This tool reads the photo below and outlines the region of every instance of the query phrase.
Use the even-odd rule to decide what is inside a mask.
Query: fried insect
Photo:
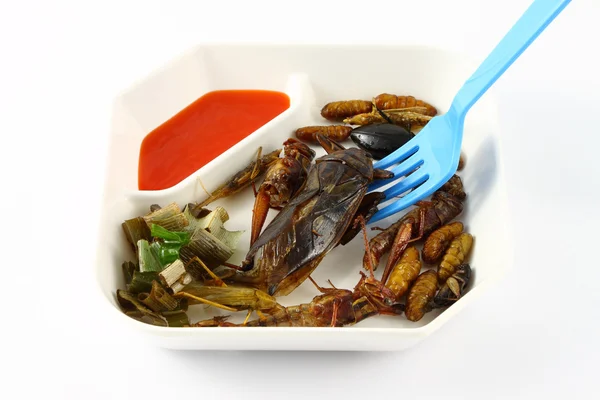
[[[381,124],[372,124],[359,126],[353,129],[350,133],[351,140],[359,147],[363,149],[373,156],[374,159],[381,159],[387,156],[414,138],[414,134],[410,132],[405,128],[395,124],[383,123]]]
[[[423,107],[427,110],[423,113],[430,116],[435,116],[437,113],[437,109],[431,105],[421,100],[419,100],[412,96],[398,96],[393,94],[383,93],[375,97],[374,102],[377,107],[381,110],[404,108],[413,107],[418,106],[419,107]]]
[[[411,285],[419,275],[422,265],[419,252],[417,248],[412,246],[405,250],[400,259],[391,272],[389,278],[386,283],[386,287],[392,291],[397,299],[403,296],[408,290]]]
[[[424,244],[422,252],[422,257],[424,262],[431,264],[438,262],[453,239],[462,233],[464,227],[462,223],[457,221],[457,222],[450,223],[439,228],[429,235]]]
[[[421,235],[420,229],[412,229],[412,225],[416,224],[423,227],[423,236],[427,236],[434,230],[452,220],[462,212],[463,208],[462,202],[454,196],[444,191],[438,190],[433,195],[431,201],[426,202],[424,201],[417,203],[417,207],[407,213],[399,220],[371,239],[370,243],[371,255],[370,255],[374,268],[376,268],[382,256],[391,250],[396,236],[402,226],[406,226],[408,222],[411,226],[411,233],[419,231],[419,235]],[[366,270],[369,255],[366,251],[363,260],[363,265]]]
[[[422,238],[424,233],[424,219],[425,209],[419,209],[419,221],[412,217],[405,219],[396,236],[394,239],[390,252],[382,277],[383,282],[387,281],[394,267],[407,247],[409,243],[416,241]],[[413,234],[416,228],[418,222],[418,234],[415,238]]]
[[[271,314],[265,315],[260,315],[258,319],[249,321],[245,326],[253,327],[260,326],[267,327],[271,326],[304,327],[335,327],[352,325],[357,323],[364,319],[377,314],[376,309],[364,298],[354,301],[352,291],[343,289],[325,289],[324,293],[313,298],[312,302],[283,308]]]
[[[261,157],[261,149],[259,149],[257,160],[252,162],[244,169],[235,174],[230,180],[212,192],[208,198],[202,202],[195,205],[191,212],[199,211],[204,207],[213,202],[219,199],[230,196],[239,192],[253,183],[256,178],[265,173],[270,166],[278,160],[282,149],[278,149],[267,154]]]
[[[348,100],[346,101],[337,101],[328,103],[321,109],[321,116],[332,121],[340,121],[348,117],[359,114],[371,112],[372,110],[372,102],[363,100]]]
[[[318,135],[319,141],[328,154],[318,158],[310,170],[305,186],[280,212],[265,229],[249,249],[241,268],[231,280],[249,284],[274,296],[283,296],[288,294],[301,284],[314,270],[328,253],[340,243],[341,239],[348,240],[352,239],[346,233],[354,220],[358,210],[368,210],[364,202],[377,202],[378,196],[366,196],[369,184],[376,179],[387,179],[394,176],[390,171],[374,169],[372,160],[364,150],[356,148],[347,149],[322,135]],[[366,211],[367,216],[373,213]]]
[[[302,188],[305,183],[311,163],[317,153],[305,144],[293,138],[290,138],[283,143],[284,147],[284,156],[271,165],[268,170],[264,180],[260,186],[256,195],[251,226],[251,235],[250,246],[254,243],[260,234],[270,208],[274,208],[278,209],[288,204],[291,198]]]
[[[455,302],[463,295],[471,277],[471,269],[469,264],[460,264],[457,268],[455,273],[446,280],[434,298],[433,303],[434,307],[439,308],[449,306]]]
[[[452,241],[449,248],[447,249],[441,262],[438,268],[438,277],[441,284],[457,271],[458,266],[462,264],[468,255],[473,245],[473,236],[466,232],[461,234]]]
[[[369,113],[358,114],[343,120],[344,123],[354,125],[364,125],[376,123],[383,123],[390,122],[398,125],[404,127],[409,130],[413,130],[413,128],[425,126],[433,117],[420,113],[426,109],[423,107],[413,107],[413,108],[389,110],[382,111],[380,110]]]
[[[374,277],[372,269],[370,269],[370,277],[361,272],[361,278],[353,291],[335,288],[332,284],[332,288],[322,288],[317,283],[310,279],[321,294],[313,298],[310,303],[278,308],[273,311],[267,311],[265,315],[259,311],[259,318],[237,326],[255,327],[259,326],[316,327],[336,327],[353,325],[369,317],[380,314],[399,315],[404,311],[404,305],[397,303],[393,293]],[[365,219],[359,215],[353,224],[361,223],[364,242],[368,249],[368,239],[366,235]],[[224,326],[222,320],[213,320],[202,321],[195,326]]]
[[[318,143],[316,136],[318,134],[323,135],[335,141],[341,142],[348,139],[353,128],[351,126],[341,125],[329,125],[327,126],[308,126],[299,128],[295,132],[296,137],[301,140],[312,143]]]
[[[260,310],[265,311],[277,309],[281,307],[273,296],[271,296],[264,292],[257,289],[251,288],[231,286],[207,286],[196,282],[192,282],[184,287],[183,291],[192,295],[223,305],[233,308],[239,311],[246,310]]]
[[[386,93],[382,93],[375,97],[372,101],[362,100],[357,100],[337,101],[328,103],[321,109],[321,115],[328,120],[339,121],[356,115],[369,113],[375,111],[373,104],[380,110],[398,109],[407,108],[418,107],[422,109],[419,113],[432,117],[437,114],[436,108],[429,104],[412,96],[399,96]]]
[[[464,190],[464,186],[461,179],[458,175],[453,175],[439,190],[450,194],[462,201],[466,200],[467,195]]]
[[[365,297],[375,305],[379,314],[398,315],[404,310],[404,305],[400,304],[396,301],[397,297],[393,291],[384,284],[384,280],[379,281],[375,277],[372,263],[368,262],[367,265],[369,273],[368,277],[361,271],[361,278],[354,289],[354,298]],[[364,217],[360,216],[356,218],[354,225],[361,224],[363,233],[363,238],[366,252],[370,252],[369,246],[369,242],[366,231],[366,223]]]
[[[437,274],[432,270],[428,270],[419,275],[410,289],[407,297],[407,301],[405,313],[408,320],[416,322],[420,320],[425,314],[433,309],[433,303],[432,301],[436,293],[438,287],[437,278]]]

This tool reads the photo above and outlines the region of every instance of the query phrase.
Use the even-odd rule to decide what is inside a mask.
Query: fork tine
[[[419,146],[415,137],[407,143],[384,158],[374,163],[373,167],[376,168],[383,169],[388,167],[394,164],[401,162],[413,154],[418,150]]]
[[[383,180],[379,180],[374,182],[369,185],[369,190],[375,190],[390,183],[390,182],[408,174],[413,171],[423,163],[422,157],[418,151],[412,155],[400,164],[391,170],[394,174],[394,178]]]
[[[403,210],[432,194],[436,189],[436,184],[434,179],[428,179],[418,188],[393,202],[389,205],[377,211],[369,221],[369,224],[379,221]]]
[[[425,170],[425,169],[422,165],[421,168],[417,170],[413,173],[404,179],[393,186],[384,191],[386,199],[390,199],[403,193],[406,191],[411,189],[424,182],[429,178],[429,174]]]

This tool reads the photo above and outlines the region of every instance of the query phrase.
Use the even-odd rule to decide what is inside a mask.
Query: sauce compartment
[[[148,134],[141,143],[140,149],[138,173],[138,190],[164,190],[177,184],[213,160],[225,151],[285,111],[290,108],[290,99],[285,93],[265,90],[219,90],[206,93],[173,117]]]

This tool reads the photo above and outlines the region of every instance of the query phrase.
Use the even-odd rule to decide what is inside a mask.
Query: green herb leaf
[[[151,224],[151,234],[153,237],[157,237],[164,240],[164,243],[169,244],[177,244],[181,247],[189,243],[190,239],[190,234],[187,232],[178,232],[170,231],[163,227],[159,225],[155,224]]]

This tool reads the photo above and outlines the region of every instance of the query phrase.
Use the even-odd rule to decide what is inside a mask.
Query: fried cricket
[[[309,147],[305,144],[293,138],[290,138],[283,143],[284,147],[284,156],[276,161],[269,167],[264,180],[260,186],[256,195],[253,211],[250,246],[254,243],[260,234],[270,208],[279,209],[287,205],[291,198],[304,186],[311,163],[316,153]]]
[[[200,322],[194,325],[203,327],[226,326],[269,327],[273,326],[300,327],[336,327],[353,325],[369,317],[380,314],[399,315],[403,312],[405,306],[396,302],[393,293],[374,277],[372,269],[369,269],[370,277],[361,272],[361,278],[353,291],[335,288],[331,283],[332,288],[322,288],[314,280],[310,279],[321,294],[313,298],[311,302],[287,307],[281,307],[264,313],[258,312],[258,318],[242,324],[226,324],[222,318],[218,320],[213,319]],[[356,217],[355,224],[360,223],[362,227],[365,246],[369,247],[366,233],[365,220],[362,216]]]
[[[278,160],[282,149],[278,149],[267,154],[261,157],[262,148],[260,148],[257,156],[257,160],[253,161],[245,168],[234,175],[231,179],[211,193],[207,199],[195,205],[192,211],[198,211],[215,201],[222,198],[227,197],[239,192],[249,186],[260,176],[265,173],[270,166]]]
[[[422,224],[422,232],[423,236],[427,236],[434,230],[452,220],[462,212],[463,208],[462,202],[454,196],[446,192],[439,190],[433,194],[431,201],[418,203],[418,207],[408,212],[399,220],[381,232],[370,241],[371,254],[370,256],[375,269],[381,258],[392,248],[395,238],[401,227],[411,225],[411,234],[418,231],[421,236],[420,228],[416,228]],[[363,265],[366,269],[369,254],[365,253],[363,260]],[[407,237],[407,241],[412,240]],[[414,230],[412,226],[415,225]]]

